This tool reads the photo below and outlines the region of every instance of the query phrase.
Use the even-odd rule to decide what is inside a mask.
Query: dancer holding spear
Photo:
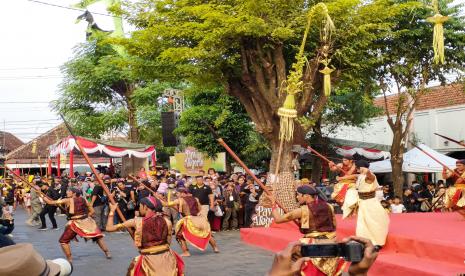
[[[446,208],[449,208],[457,212],[465,218],[465,159],[461,159],[456,161],[456,169],[452,169],[447,166],[430,154],[413,143],[411,144],[424,153],[443,167],[442,176],[445,179],[449,179],[453,181],[454,185],[448,188],[443,196],[445,197],[444,203]],[[435,133],[437,135],[461,145],[463,144],[453,139]],[[437,203],[440,199],[439,197],[435,203]],[[433,208],[435,204],[433,204],[432,208]]]
[[[306,148],[323,160],[327,162],[331,171],[340,173],[335,179],[339,182],[334,186],[334,190],[330,197],[335,200],[342,207],[344,219],[352,213],[353,207],[357,202],[357,192],[355,188],[355,185],[357,177],[355,164],[352,156],[344,156],[341,163],[336,164],[309,146]]]
[[[443,168],[442,175],[444,179],[450,179],[454,184],[453,186],[448,188],[443,196],[445,196],[444,204],[446,208],[449,208],[455,210],[465,218],[465,159],[461,159],[456,161],[456,169],[452,170],[443,164]],[[464,147],[465,147],[465,143],[448,137],[437,133],[433,133],[436,135],[453,142]]]
[[[126,220],[109,190],[107,186],[102,181],[85,151],[81,146],[79,141],[72,131],[66,120],[62,117],[63,121],[76,142],[76,143],[91,169],[110,200],[110,211],[107,222],[106,231],[111,232],[120,230],[126,228],[134,240],[135,246],[139,249],[140,255],[133,259],[128,269],[128,275],[168,275],[172,276],[183,275],[184,264],[181,259],[174,251],[170,249],[171,235],[171,222],[164,218],[161,212],[162,204],[158,199],[150,196],[141,200],[141,206],[139,212],[142,217]],[[116,211],[123,222],[114,226],[113,220]]]

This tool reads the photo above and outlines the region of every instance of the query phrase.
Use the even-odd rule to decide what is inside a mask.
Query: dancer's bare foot
[[[189,252],[184,252],[180,255],[183,257],[190,257],[191,256]]]
[[[106,251],[104,252],[107,259],[112,259],[111,253],[108,251]]]
[[[218,248],[214,248],[214,253],[220,253],[219,249]]]

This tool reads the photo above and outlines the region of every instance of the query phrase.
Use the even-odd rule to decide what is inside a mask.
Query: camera
[[[345,260],[349,262],[359,262],[363,259],[364,253],[364,245],[358,242],[354,241],[350,241],[346,243],[313,244],[303,245],[301,247],[301,253],[302,257],[311,257],[326,258],[341,257]]]

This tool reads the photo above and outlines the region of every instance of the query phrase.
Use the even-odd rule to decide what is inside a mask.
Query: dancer
[[[334,190],[330,197],[335,200],[339,205],[343,206],[342,210],[346,209],[346,213],[348,209],[344,207],[344,203],[347,198],[349,204],[353,203],[356,199],[356,195],[355,184],[357,176],[356,175],[356,168],[352,156],[344,156],[341,163],[336,164],[331,161],[328,164],[331,171],[339,173],[339,175],[335,179],[339,182],[334,186]]]
[[[104,236],[101,231],[97,226],[95,221],[91,217],[93,213],[93,209],[81,195],[81,190],[72,186],[71,188],[66,191],[67,198],[56,200],[51,200],[41,195],[42,199],[49,205],[65,204],[68,208],[68,218],[69,220],[63,233],[59,240],[60,244],[65,255],[69,262],[72,262],[72,256],[71,252],[70,241],[76,238],[76,234],[87,240],[91,239],[96,242],[105,254],[108,260],[112,257],[103,239]]]
[[[150,275],[161,275],[172,276],[183,275],[184,264],[181,258],[170,248],[172,228],[171,221],[163,216],[162,203],[157,199],[151,196],[140,199],[139,213],[142,217],[137,217],[116,225],[113,224],[113,218],[118,204],[110,204],[110,211],[107,222],[106,231],[111,232],[120,230],[131,227],[135,228],[134,239],[135,246],[139,249],[140,255],[134,258],[128,269],[127,275],[135,276]]]
[[[379,186],[376,176],[369,170],[369,163],[364,160],[358,160],[355,164],[359,175],[356,182],[356,187],[358,194],[358,199],[354,204],[347,206],[350,210],[349,216],[357,209],[357,215],[356,236],[362,237],[370,240],[376,246],[380,247],[385,244],[388,232],[389,224],[389,217],[379,201],[375,196],[377,190]]]
[[[318,197],[318,191],[314,188],[308,185],[302,185],[297,188],[297,200],[301,207],[281,216],[274,197],[267,196],[272,204],[272,214],[275,223],[283,223],[298,220],[300,224],[300,232],[305,235],[301,240],[302,245],[303,244],[331,243],[336,241],[336,220],[332,206],[327,203]],[[342,258],[312,258],[305,262],[301,269],[301,275],[339,275],[343,270],[346,263]]]
[[[182,217],[177,223],[175,228],[176,238],[180,245],[183,252],[181,256],[187,257],[190,256],[186,241],[195,247],[203,251],[204,251],[209,242],[215,253],[220,253],[216,243],[216,242],[211,233],[210,225],[206,216],[201,215],[201,206],[199,200],[188,193],[187,189],[183,187],[178,189],[179,194],[179,198],[173,201],[164,204],[169,207],[177,206]]]
[[[450,208],[455,210],[465,218],[465,159],[461,159],[456,161],[456,169],[453,170],[461,177],[459,177],[454,173],[450,171],[445,167],[443,169],[442,175],[444,179],[449,179],[455,184],[448,188],[446,192],[444,202],[446,208]]]

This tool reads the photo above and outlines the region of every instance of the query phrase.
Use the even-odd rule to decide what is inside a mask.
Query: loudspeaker
[[[178,145],[178,140],[176,136],[173,133],[177,125],[177,117],[175,113],[176,112],[162,112],[161,115],[162,131],[162,135],[163,145],[166,146],[174,146],[174,147]]]

